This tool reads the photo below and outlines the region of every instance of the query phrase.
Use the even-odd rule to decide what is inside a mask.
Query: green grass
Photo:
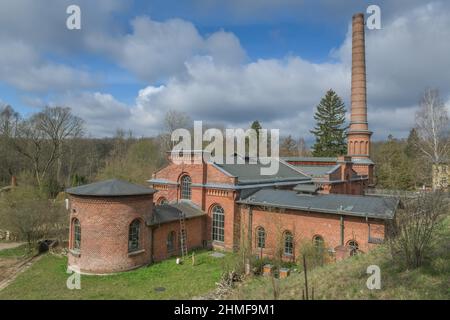
[[[340,262],[327,265],[310,270],[308,280],[310,289],[314,287],[315,299],[446,299],[450,299],[450,218],[447,218],[442,232],[440,245],[433,258],[421,267],[413,270],[405,270],[394,263],[386,246],[381,246],[367,254],[355,256]],[[273,299],[273,285],[270,278],[260,277],[253,277],[245,282],[235,290],[229,298],[236,299]],[[294,273],[288,278],[279,280],[280,288],[280,299],[302,299],[302,290],[304,286],[304,273]],[[369,276],[366,272],[369,265],[378,265],[381,270],[381,290],[369,290],[365,284]],[[298,269],[303,270],[299,265]]]
[[[215,288],[215,284],[220,278],[224,266],[232,255],[228,255],[221,259],[211,257],[209,252],[203,251],[196,254],[196,265],[192,266],[190,260],[181,265],[176,265],[175,259],[171,259],[132,271],[106,276],[81,276],[81,290],[69,290],[66,286],[66,282],[69,275],[66,273],[67,258],[46,254],[29,269],[23,273],[9,286],[0,292],[0,299],[141,299],[189,299],[195,296],[205,294]],[[164,292],[155,292],[156,287],[166,288]]]
[[[18,247],[14,248],[0,250],[0,258],[20,258],[28,256],[34,253],[33,251],[30,251],[27,244],[25,244]]]

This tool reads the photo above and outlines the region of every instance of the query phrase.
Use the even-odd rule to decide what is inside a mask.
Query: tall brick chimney
[[[364,14],[359,12],[353,16],[352,23],[352,64],[351,87],[351,118],[350,127],[348,133],[348,150],[347,154],[355,158],[365,159],[369,159],[370,147],[370,139],[372,132],[368,130],[367,113],[366,78],[365,45],[365,37]]]

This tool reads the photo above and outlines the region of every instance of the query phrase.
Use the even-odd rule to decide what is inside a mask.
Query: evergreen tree
[[[316,127],[311,132],[316,136],[316,141],[313,147],[313,156],[331,157],[346,154],[347,150],[346,138],[345,113],[345,106],[341,98],[340,98],[331,88],[321,100],[314,117],[316,121]]]
[[[260,131],[262,128],[262,127],[259,121],[255,120],[251,125],[251,127],[250,128],[256,131],[256,135],[257,147],[256,145],[257,156],[259,156],[259,145]],[[249,142],[248,138],[246,138],[245,143],[246,151],[246,155],[248,155],[249,151]]]

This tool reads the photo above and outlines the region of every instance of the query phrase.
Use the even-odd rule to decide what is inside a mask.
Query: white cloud
[[[234,126],[248,126],[251,121],[258,119],[267,127],[281,128],[283,132],[310,137],[309,130],[314,126],[313,111],[327,89],[332,88],[346,101],[348,109],[350,93],[351,47],[350,31],[341,46],[333,51],[329,59],[335,63],[313,63],[298,56],[288,56],[282,59],[262,59],[249,62],[244,49],[234,34],[220,30],[208,35],[201,35],[193,23],[180,19],[172,19],[161,22],[142,16],[131,21],[132,30],[128,32],[104,29],[102,23],[80,35],[76,43],[114,61],[138,77],[152,84],[141,90],[132,105],[126,105],[107,93],[76,93],[65,95],[62,100],[86,120],[92,133],[96,135],[112,134],[118,127],[134,130],[136,134],[156,134],[161,128],[165,112],[170,109],[187,112],[194,119]],[[439,87],[444,99],[450,99],[450,61],[448,57],[450,50],[450,17],[447,13],[447,4],[441,1],[433,1],[415,8],[411,5],[397,6],[382,2],[383,30],[367,31],[367,54],[369,121],[375,139],[386,137],[390,133],[399,136],[406,136],[409,128],[413,125],[415,107],[423,90],[427,87]],[[5,43],[11,50],[5,50],[2,43],[0,53],[0,79],[25,90],[44,90],[49,87],[55,88],[80,87],[90,85],[93,80],[86,71],[73,69],[66,65],[47,62],[32,49],[33,39]],[[112,0],[104,3],[106,11],[116,9]],[[249,10],[260,2],[250,1],[246,4]],[[276,3],[270,0],[264,8],[269,10]],[[329,0],[324,0],[320,3],[333,5]],[[55,33],[57,39],[65,33]]]
[[[4,82],[8,83],[22,90],[29,91],[44,91],[48,93],[54,91],[76,87],[83,88],[89,87],[94,85],[96,81],[88,72],[81,70],[75,69],[66,65],[48,62],[41,59],[33,48],[21,41],[8,40],[0,41],[0,79]]]
[[[110,56],[115,61],[141,78],[149,82],[166,80],[174,76],[180,76],[185,70],[185,63],[198,55],[210,55],[217,63],[226,64],[239,64],[245,57],[245,52],[240,45],[238,38],[233,34],[222,31],[214,33],[206,38],[202,37],[192,23],[179,19],[171,19],[164,22],[155,21],[146,16],[134,18],[131,23],[132,33],[114,37],[106,34],[91,34],[86,41],[88,46],[96,52]]]

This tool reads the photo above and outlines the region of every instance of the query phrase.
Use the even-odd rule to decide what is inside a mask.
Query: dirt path
[[[14,281],[18,275],[29,268],[32,264],[38,260],[42,256],[34,256],[23,259],[11,258],[4,258],[0,259],[0,291],[7,287],[10,283]]]
[[[6,249],[10,249],[18,247],[26,243],[22,242],[8,242],[4,243],[0,242],[0,251]]]

